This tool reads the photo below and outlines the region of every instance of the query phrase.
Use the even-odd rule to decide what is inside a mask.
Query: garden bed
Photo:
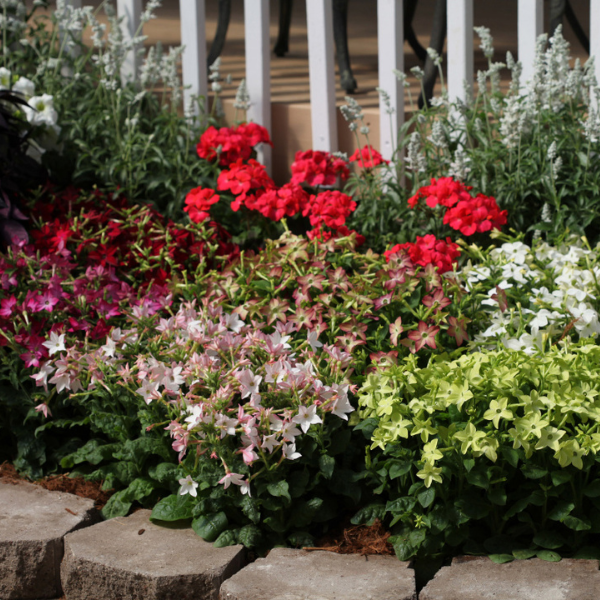
[[[0,459],[46,487],[92,495],[107,520],[146,506],[157,523],[184,522],[217,548],[241,543],[260,556],[275,546],[396,555],[402,560],[443,562],[458,554],[486,555],[500,563],[521,559],[596,558],[600,528],[598,318],[600,255],[598,142],[600,129],[591,65],[570,67],[567,44],[558,31],[550,44],[540,39],[534,85],[519,86],[519,65],[507,56],[512,83],[508,94],[500,93],[489,31],[478,29],[489,64],[472,105],[455,105],[444,96],[413,117],[400,136],[404,158],[387,163],[369,143],[360,106],[351,97],[342,110],[362,149],[350,157],[310,150],[296,154],[290,182],[278,187],[255,157],[270,133],[256,123],[220,124],[217,99],[203,121],[179,116],[180,90],[174,83],[177,55],[148,54],[142,72],[147,91],[119,82],[119,40],[106,41],[92,11],[63,8],[72,34],[88,23],[98,37],[96,46],[71,53],[78,40],[70,34],[58,39],[55,28],[30,27],[17,7],[12,15],[16,48],[0,71],[5,156],[0,223],[6,246],[0,258],[0,431],[6,441]],[[171,85],[162,105],[150,89],[161,80]],[[242,83],[237,98],[241,120],[250,100]],[[210,75],[217,96],[223,79],[216,63]],[[4,478],[17,476],[5,465]]]

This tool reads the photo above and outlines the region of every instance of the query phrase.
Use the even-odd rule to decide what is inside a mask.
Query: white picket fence
[[[332,3],[328,0],[305,0],[307,13],[312,131],[312,148],[332,152],[337,150],[337,127],[335,93]],[[394,136],[404,119],[403,90],[393,73],[395,69],[404,71],[403,0],[377,0],[379,75],[379,86],[389,93],[393,112],[391,128],[384,106],[380,104],[380,148],[384,157],[390,158],[396,143]],[[244,0],[245,29],[246,33],[245,47],[246,55],[246,80],[252,103],[248,118],[270,129],[271,119],[270,72],[269,0]],[[448,93],[451,99],[465,97],[465,81],[472,87],[474,73],[473,62],[473,0],[448,0],[447,36]],[[183,55],[183,77],[186,102],[193,95],[207,95],[205,19],[205,0],[179,0],[182,44],[185,48]],[[518,0],[518,55],[523,67],[523,81],[527,81],[533,73],[536,39],[542,33],[543,13],[543,0]],[[138,27],[142,10],[142,0],[117,0],[118,14],[124,15],[123,26],[124,35],[131,37]],[[600,81],[600,0],[590,0],[590,50],[592,55],[599,58],[596,62],[596,75]],[[123,77],[133,77],[137,71],[136,58],[133,53],[124,64]],[[269,168],[271,159],[268,147],[259,158]],[[69,0],[72,5],[81,6],[81,0]]]

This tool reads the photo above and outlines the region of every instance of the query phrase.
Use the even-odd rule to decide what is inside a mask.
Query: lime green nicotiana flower
[[[507,409],[508,400],[505,398],[503,398],[498,401],[494,400],[490,401],[490,407],[483,415],[485,419],[492,421],[496,429],[500,428],[499,427],[499,422],[501,418],[506,419],[513,419],[513,414],[511,410]]]
[[[454,434],[454,438],[461,442],[461,452],[465,455],[470,448],[475,451],[480,450],[479,440],[486,437],[485,433],[476,429],[470,421],[463,431],[458,432]]]
[[[423,479],[426,487],[429,488],[434,480],[438,482],[442,484],[442,479],[441,475],[442,469],[438,467],[435,467],[431,462],[425,462],[422,470],[417,472],[417,477]]]
[[[547,447],[552,448],[555,452],[559,452],[559,441],[565,433],[565,431],[554,428],[555,427],[547,426],[542,431],[542,435],[535,447],[536,451]]]

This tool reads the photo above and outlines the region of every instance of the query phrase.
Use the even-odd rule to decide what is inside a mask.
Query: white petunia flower
[[[55,332],[51,332],[50,336],[50,340],[43,343],[42,345],[46,347],[49,352],[50,357],[55,353],[67,350],[64,343],[65,339],[65,334],[61,334],[59,335]]]
[[[185,478],[179,479],[179,483],[181,487],[179,491],[179,495],[184,495],[188,494],[193,497],[197,497],[197,489],[199,484],[193,481],[190,475]]]
[[[13,92],[18,92],[23,94],[27,100],[34,96],[35,92],[35,85],[32,81],[25,77],[21,76],[13,86],[12,89]]]
[[[34,125],[47,125],[52,126],[56,124],[58,115],[53,105],[53,96],[44,93],[42,96],[35,96],[29,99],[29,107],[24,107],[24,111],[26,115],[27,120]]]

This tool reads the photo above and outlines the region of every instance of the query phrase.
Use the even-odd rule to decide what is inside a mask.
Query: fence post
[[[390,95],[390,109],[394,111],[391,115],[387,113],[387,107],[380,96],[379,106],[380,110],[380,145],[382,157],[390,161],[397,146],[397,139],[398,131],[404,120],[404,87],[395,75],[393,70],[404,71],[403,37],[403,0],[378,0],[377,9],[378,25],[377,29],[378,43],[378,69],[379,87]]]
[[[142,4],[142,0],[117,0],[117,15],[124,18],[121,24],[124,42],[129,42],[133,39],[141,22]],[[127,52],[121,68],[121,78],[124,83],[129,80],[135,80],[137,76],[140,60],[138,55],[139,45]]]
[[[521,63],[523,68],[521,80],[524,84],[533,79],[537,37],[543,33],[543,0],[519,0],[518,5],[518,59]]]
[[[473,0],[447,0],[447,51],[448,73],[448,95],[451,102],[458,98],[466,100],[465,82],[472,90],[474,65],[473,60]]]
[[[244,0],[245,45],[246,67],[246,82],[251,104],[247,113],[248,120],[253,121],[265,127],[271,134],[270,62],[269,0]],[[265,167],[268,173],[271,174],[271,148],[263,143],[258,151],[258,159]]]
[[[207,61],[205,23],[205,0],[179,0],[180,18],[181,44],[184,48],[182,56],[182,70],[184,90],[184,109],[186,113],[191,107],[191,114],[198,117],[198,103],[192,103],[192,96],[203,96],[205,101],[205,111],[208,111],[207,101],[208,97]]]
[[[593,56],[595,60],[595,73],[597,81],[600,83],[600,0],[590,0],[590,56]],[[600,99],[596,93],[596,102],[600,104]]]
[[[306,0],[309,56],[309,71],[312,135],[312,141],[313,149],[331,152],[337,151],[338,146],[337,139],[334,57],[333,44],[333,16],[331,0]]]

